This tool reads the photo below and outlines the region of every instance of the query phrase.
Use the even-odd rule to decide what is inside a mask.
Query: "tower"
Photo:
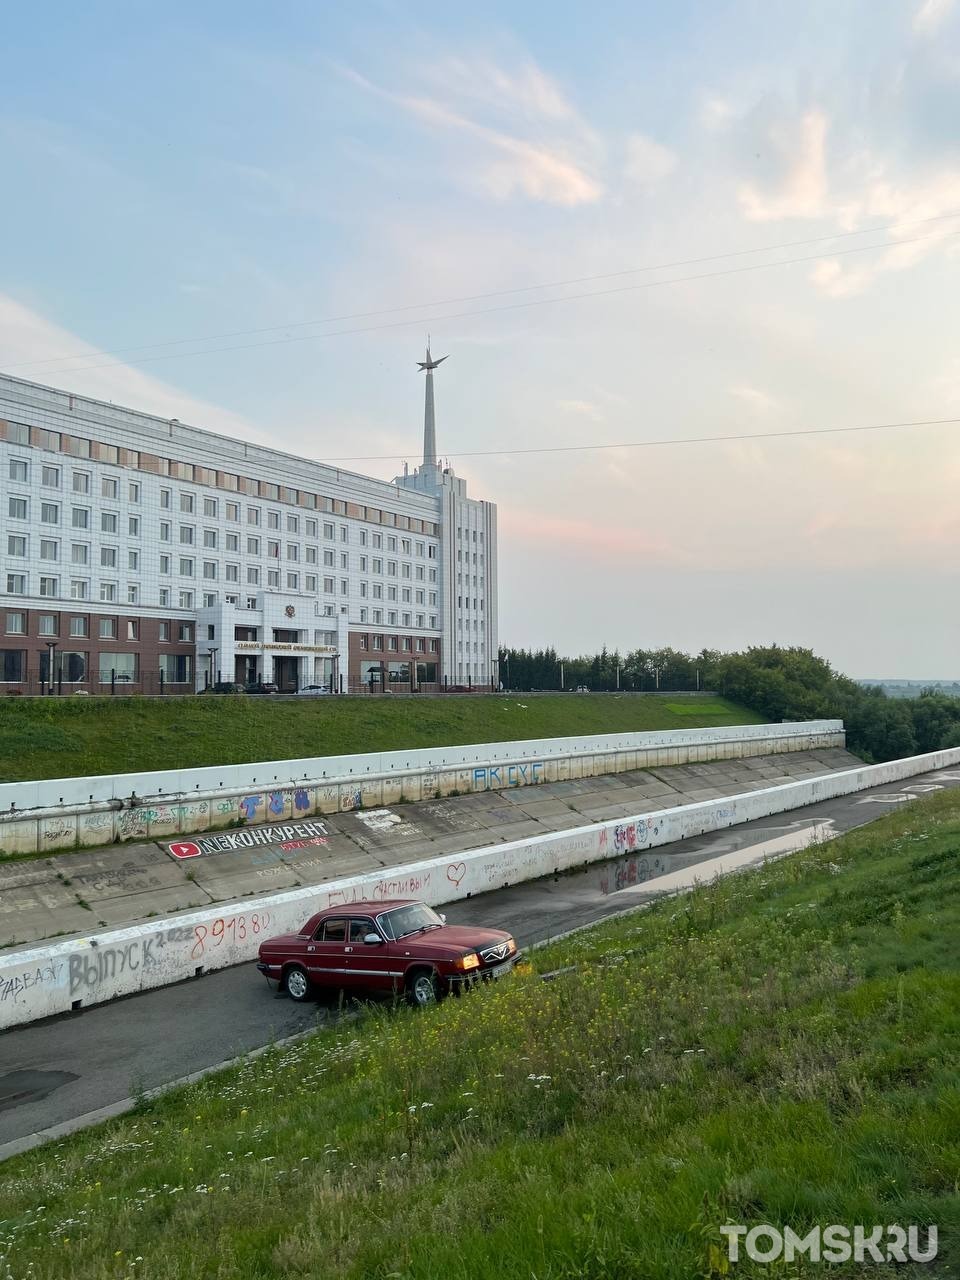
[[[437,464],[436,455],[436,432],[433,372],[448,356],[434,360],[431,355],[428,336],[425,362],[418,362],[419,369],[426,372],[424,424],[423,468],[435,469]]]

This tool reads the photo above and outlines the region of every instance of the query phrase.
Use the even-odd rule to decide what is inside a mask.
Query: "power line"
[[[765,432],[673,438],[600,444],[531,447],[527,448],[461,451],[443,451],[451,457],[459,458],[478,457],[503,457],[534,454],[551,454],[659,447],[675,445],[705,444],[869,432],[960,424],[960,416],[937,419],[918,420],[840,427],[810,428],[773,432]],[[322,460],[322,465],[351,461],[397,461],[409,457],[409,450],[406,454],[338,456]]]
[[[507,289],[346,314],[319,319],[161,342],[18,362],[5,366],[13,369],[87,360],[106,355],[121,355],[236,337],[243,337],[417,311],[588,283],[675,269],[750,255],[768,253],[848,238],[889,232],[901,227],[924,225],[960,217],[960,210],[921,219],[903,220],[879,226],[721,253]],[[235,350],[365,332],[399,325],[375,325],[370,327],[277,340],[272,343],[258,343],[149,357],[136,361],[114,362],[108,365],[78,366],[82,369],[111,367],[117,363],[138,363]],[[938,237],[931,235],[871,244],[809,257],[748,265],[734,270],[751,270],[888,247]],[[536,299],[520,306],[530,306],[606,295],[606,290],[549,299]],[[675,283],[679,281],[653,281],[625,287],[637,289]],[[487,308],[479,311],[438,317],[434,319],[451,319],[503,309]],[[681,278],[695,280],[726,272]],[[406,324],[428,323],[427,319],[419,318]]]

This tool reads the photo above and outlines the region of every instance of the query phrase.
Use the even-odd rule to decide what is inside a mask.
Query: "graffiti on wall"
[[[479,766],[472,769],[473,789],[493,789],[541,783],[544,761],[491,766]]]

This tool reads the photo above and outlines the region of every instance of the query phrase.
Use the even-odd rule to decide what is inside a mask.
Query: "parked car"
[[[216,694],[241,694],[245,692],[244,686],[240,683],[224,681],[218,681],[201,690],[201,693]]]
[[[424,903],[413,900],[388,900],[328,908],[309,917],[300,932],[271,938],[260,945],[258,969],[296,1001],[306,1001],[315,988],[341,988],[349,992],[362,990],[403,993],[414,1006],[428,1005],[450,992],[482,980],[498,979],[510,972],[522,957],[513,938],[508,932],[473,926],[453,926]]]
[[[311,684],[303,687],[297,690],[297,696],[319,696],[328,695],[330,692],[329,686],[321,684]]]
[[[258,681],[245,685],[245,692],[248,694],[275,694],[280,691],[276,683]]]

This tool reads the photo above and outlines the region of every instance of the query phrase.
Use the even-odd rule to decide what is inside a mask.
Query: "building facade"
[[[0,589],[0,693],[187,693],[219,681],[276,683],[283,692],[321,683],[333,691],[379,692],[497,685],[496,507],[467,497],[463,480],[436,464],[432,369],[428,351],[424,463],[392,484],[140,412],[0,375]]]

